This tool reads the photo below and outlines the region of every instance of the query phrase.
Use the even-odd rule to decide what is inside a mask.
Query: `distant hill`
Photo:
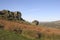
[[[43,26],[47,27],[56,28],[60,29],[60,19],[59,21],[55,21],[49,22],[40,22],[40,25]]]

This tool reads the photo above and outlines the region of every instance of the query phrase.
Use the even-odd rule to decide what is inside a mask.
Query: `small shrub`
[[[0,24],[0,29],[4,29],[4,25]]]
[[[20,33],[22,33],[22,29],[16,29],[12,30],[16,33],[22,34]]]
[[[39,32],[37,32],[37,38],[41,38],[42,36],[40,35],[43,35]]]

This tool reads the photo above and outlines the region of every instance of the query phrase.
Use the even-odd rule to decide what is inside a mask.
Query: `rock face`
[[[2,17],[2,15],[5,19],[14,20],[22,20],[24,19],[20,16],[22,16],[21,12],[17,11],[16,12],[12,12],[8,10],[4,10],[0,11],[0,17]]]
[[[22,16],[21,12],[15,11],[17,12],[13,12],[15,13],[14,17],[15,15],[15,19],[21,20],[21,16]]]

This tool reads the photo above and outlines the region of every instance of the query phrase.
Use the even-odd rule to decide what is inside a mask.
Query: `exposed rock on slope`
[[[8,10],[4,10],[0,11],[0,17],[5,18],[3,19],[15,20],[22,20],[24,21],[24,18],[23,20],[22,15],[21,12],[17,11],[16,12],[12,12]]]
[[[38,25],[39,25],[39,21],[35,20],[31,22],[33,23],[31,24]]]

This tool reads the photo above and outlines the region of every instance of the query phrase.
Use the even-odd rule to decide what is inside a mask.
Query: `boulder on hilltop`
[[[22,13],[18,11],[14,12],[12,12],[8,10],[3,10],[1,11],[0,12],[0,17],[2,17],[6,19],[13,20],[23,20],[21,21],[25,20],[22,18]]]

